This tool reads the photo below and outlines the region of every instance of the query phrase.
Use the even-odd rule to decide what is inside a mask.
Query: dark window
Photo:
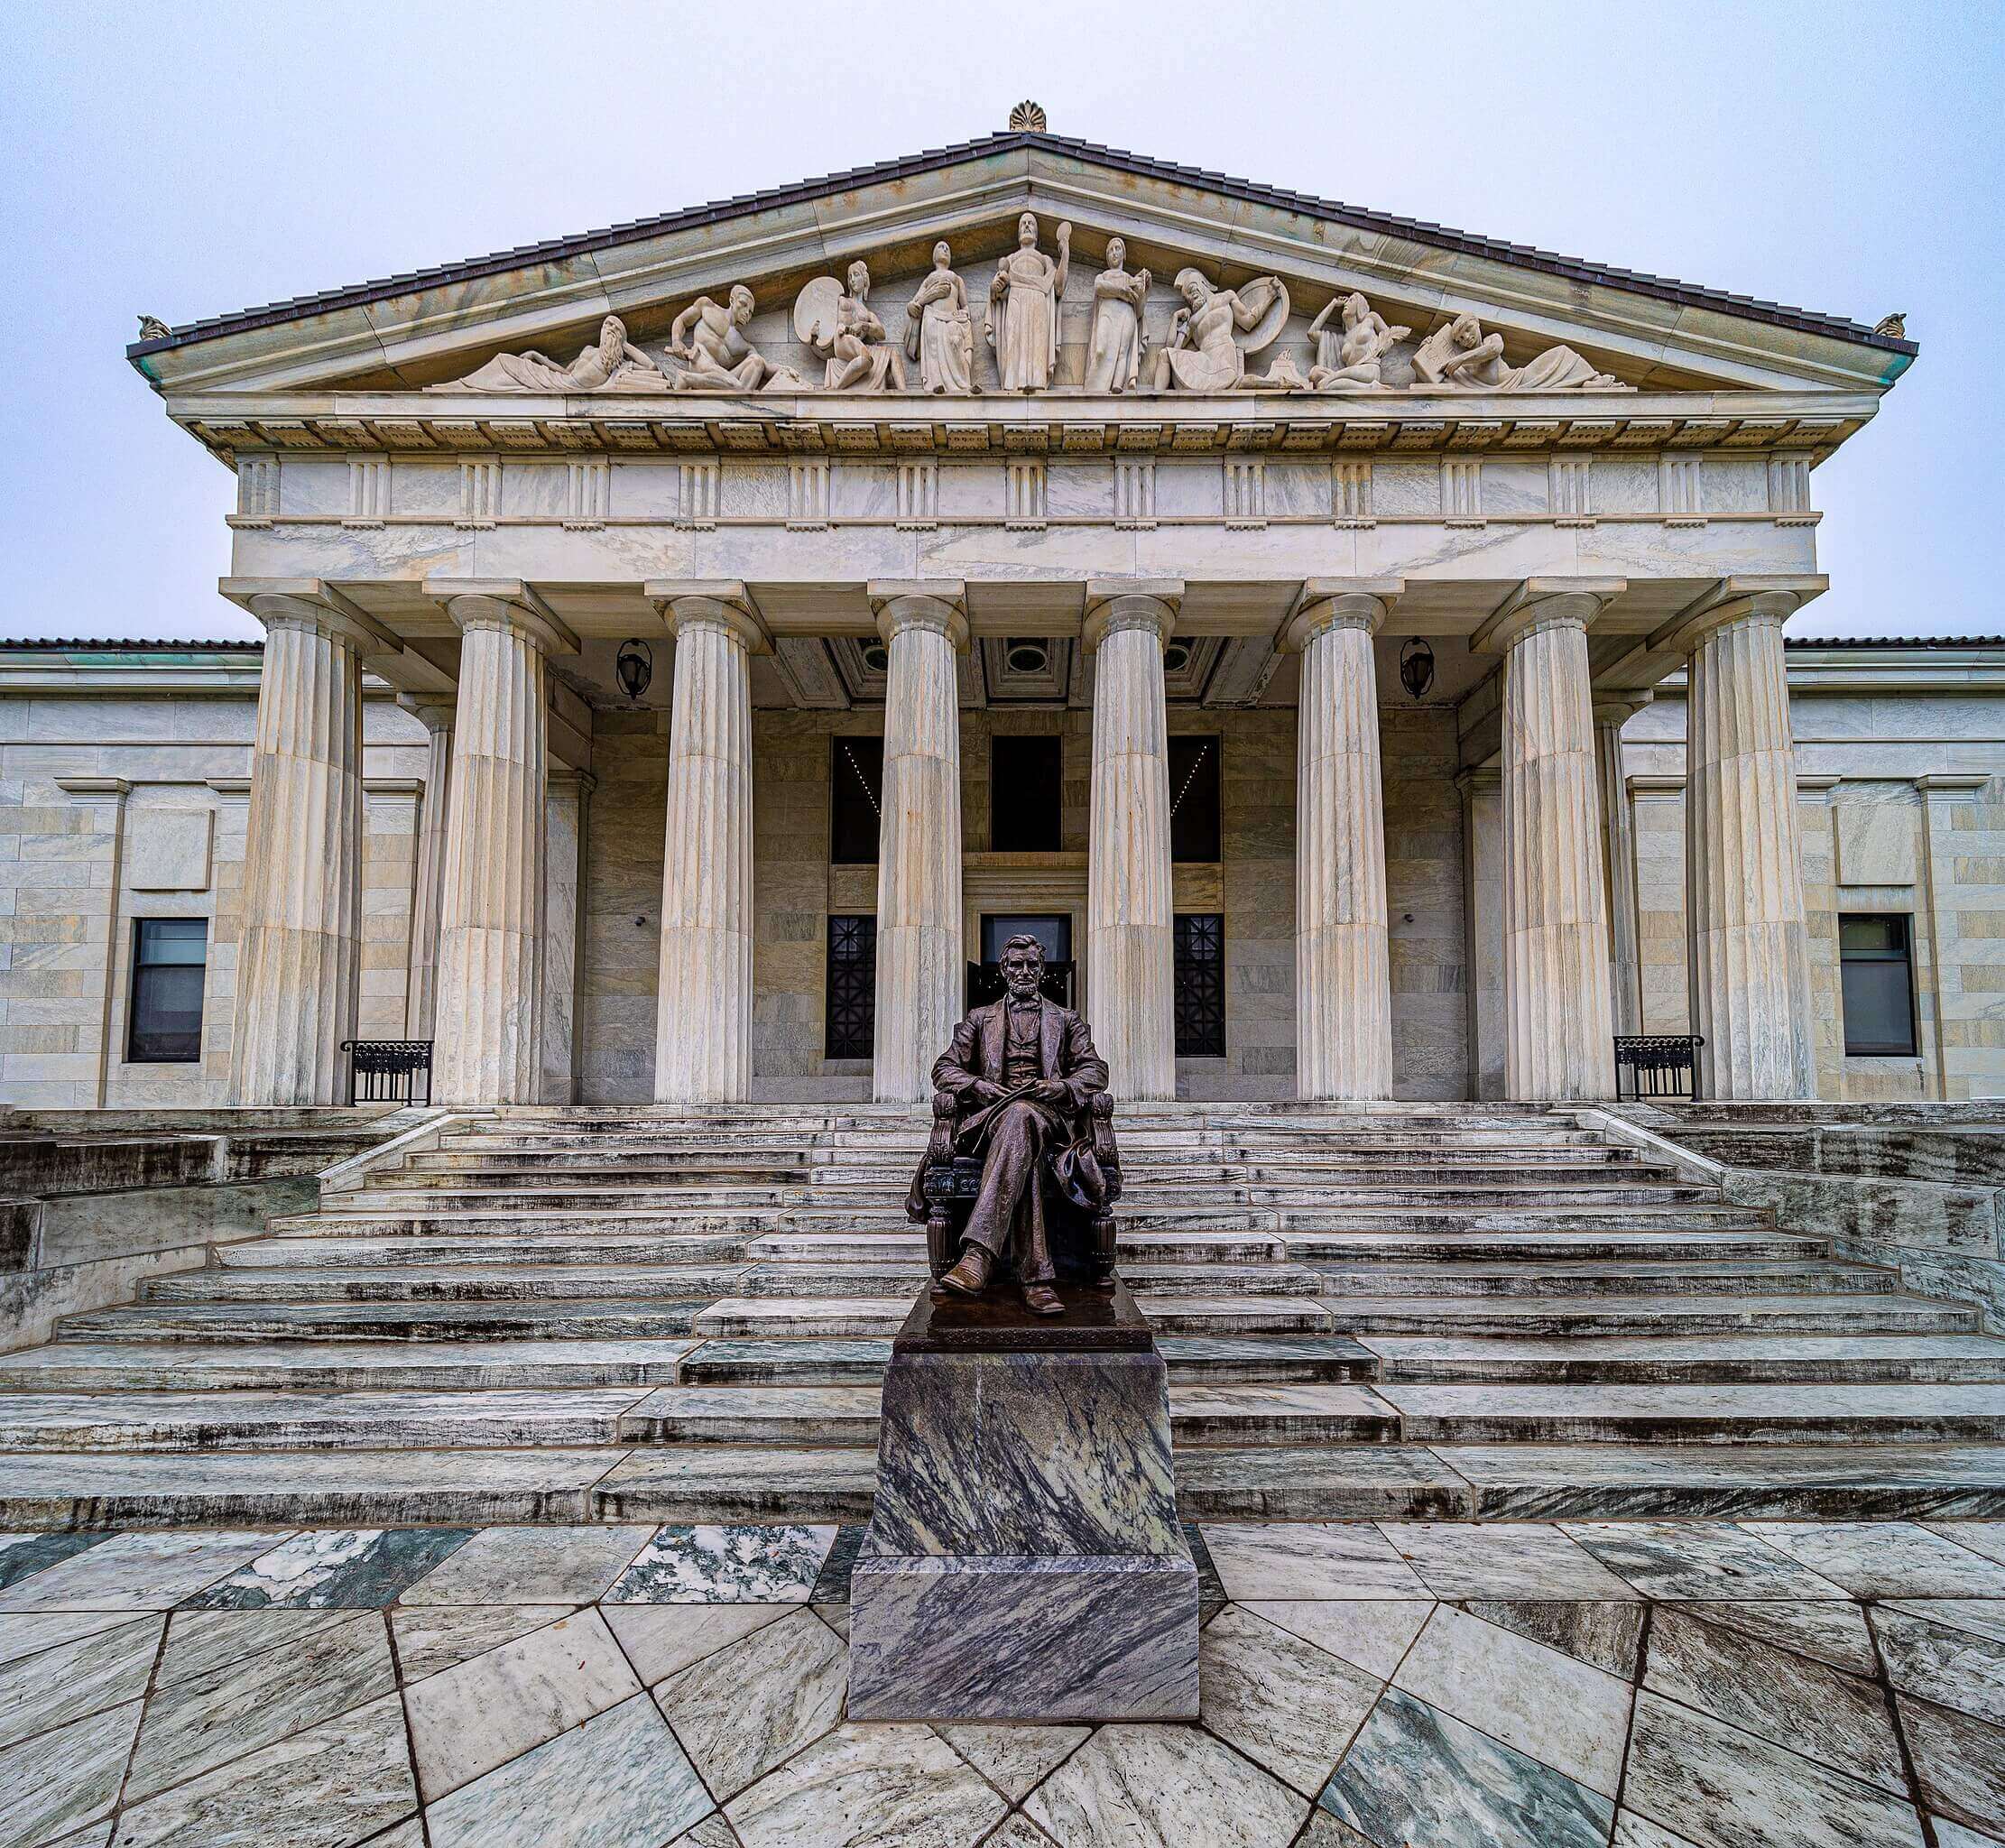
[[[1224,996],[1224,921],[1222,914],[1175,914],[1173,962],[1175,1048],[1177,1057],[1224,1057],[1226,1051]]]
[[[879,861],[883,751],[881,736],[837,736],[831,739],[831,782],[833,790],[830,857],[833,864],[873,864]]]
[[[997,735],[993,739],[991,759],[991,849],[995,852],[1056,852],[1061,846],[1062,740],[1055,735]]]
[[[1216,862],[1220,860],[1221,824],[1220,740],[1215,736],[1174,735],[1169,739],[1168,771],[1171,807],[1172,858],[1178,862]]]
[[[1840,916],[1839,929],[1845,1051],[1848,1056],[1913,1057],[1916,1053],[1910,921],[1905,914],[1858,914]]]
[[[828,919],[825,1055],[830,1058],[870,1058],[873,1055],[875,975],[877,919],[873,914],[831,916]]]
[[[199,919],[142,919],[135,920],[126,1059],[130,1063],[196,1062],[200,1058],[208,922]]]

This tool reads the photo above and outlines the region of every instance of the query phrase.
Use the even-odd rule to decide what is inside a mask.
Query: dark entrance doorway
[[[1047,998],[1062,1006],[1074,1006],[1076,966],[1072,954],[1072,921],[1069,914],[984,914],[981,922],[981,962],[967,964],[966,1004],[971,1008],[1001,999],[1004,992],[999,964],[1002,946],[1015,935],[1035,936],[1045,948],[1046,963],[1042,990]]]

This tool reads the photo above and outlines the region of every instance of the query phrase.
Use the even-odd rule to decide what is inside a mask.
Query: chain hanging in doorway
[[[882,823],[882,810],[877,792],[873,790],[857,762],[850,745],[845,743],[843,747],[844,757],[863,790],[876,818]]]
[[[1182,788],[1178,790],[1172,802],[1170,816],[1173,820],[1194,783],[1197,775],[1212,747],[1207,740],[1200,748],[1193,761]]]

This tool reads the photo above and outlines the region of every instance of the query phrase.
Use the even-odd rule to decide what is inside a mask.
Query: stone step
[[[1500,1163],[1491,1166],[1395,1158],[1385,1164],[1291,1163],[1286,1165],[1220,1162],[1158,1168],[1122,1163],[1127,1189],[1143,1197],[1159,1191],[1196,1189],[1205,1197],[1238,1201],[1283,1196],[1346,1194],[1388,1187],[1400,1190],[1536,1187],[1541,1189],[1668,1187],[1686,1186],[1675,1168],[1632,1163],[1580,1164]],[[809,1177],[815,1197],[836,1203],[888,1190],[894,1183],[901,1196],[910,1183],[911,1168],[896,1170],[815,1169]],[[502,1185],[500,1175],[482,1175],[478,1185]],[[528,1186],[538,1170],[515,1170]],[[639,1173],[633,1181],[652,1186]]]
[[[1991,1442],[2005,1437],[2005,1386],[1921,1384],[1681,1384],[1508,1385],[1490,1382],[1446,1386],[1381,1381],[1375,1390],[1398,1411],[1400,1439],[1431,1444],[1557,1443],[1744,1444]]]
[[[1532,1234],[1374,1232],[1290,1234],[1283,1241],[1286,1255],[1294,1261],[1324,1264],[1355,1262],[1482,1261],[1537,1263],[1557,1260],[1704,1262],[1824,1258],[1828,1253],[1828,1241],[1777,1233],[1733,1232],[1551,1231]]]
[[[1816,1258],[1802,1260],[1594,1262],[1554,1261],[1516,1263],[1441,1261],[1417,1263],[1398,1261],[1313,1266],[1322,1280],[1321,1293],[1347,1304],[1381,1297],[1480,1298],[1529,1301],[1606,1296],[1773,1294],[1781,1291],[1843,1296],[1880,1294],[1898,1286],[1897,1273],[1880,1268]]]
[[[431,1341],[587,1338],[606,1340],[656,1339],[689,1334],[707,1299],[684,1300],[543,1300],[516,1304],[494,1302],[388,1303],[219,1303],[147,1304],[66,1317],[60,1326],[60,1339],[97,1342],[314,1342],[328,1340]]]
[[[0,1525],[22,1530],[193,1527],[362,1527],[659,1521],[862,1522],[869,1517],[875,1455],[867,1447],[812,1449],[720,1445],[613,1450],[605,1446],[341,1452],[27,1453],[0,1456]],[[1374,1445],[1186,1448],[1176,1458],[1183,1518],[1227,1520],[1677,1519],[1908,1520],[2005,1516],[2005,1445],[1670,1446],[1463,1446]]]
[[[594,1236],[503,1234],[389,1238],[360,1237],[334,1234],[253,1239],[215,1248],[216,1265],[228,1270],[399,1267],[407,1265],[585,1263],[613,1261],[642,1265],[750,1263],[747,1242],[741,1238],[601,1233]],[[854,1251],[860,1240],[847,1241]]]
[[[1646,1329],[1680,1336],[1745,1332],[1859,1335],[1878,1332],[1921,1334],[1974,1330],[1975,1310],[1901,1295],[1636,1295],[1581,1298],[1519,1299],[1444,1296],[1352,1299],[1327,1303],[1331,1329],[1364,1338],[1376,1334],[1440,1335],[1451,1330],[1465,1335],[1634,1335]]]
[[[707,1305],[695,1318],[693,1332],[707,1338],[829,1338],[893,1335],[910,1309],[911,1298],[766,1298],[741,1297]],[[1182,1297],[1163,1295],[1147,1298],[1143,1308],[1157,1331],[1179,1334],[1333,1333],[1332,1321],[1325,1307],[1308,1298],[1280,1297]]]
[[[561,1391],[164,1391],[108,1394],[13,1394],[0,1399],[0,1451],[321,1450],[511,1448],[535,1446],[613,1445],[620,1440],[620,1418],[652,1392],[679,1390],[628,1387]]]
[[[1118,1233],[1117,1248],[1122,1265],[1183,1262],[1224,1264],[1286,1261],[1288,1250],[1278,1234],[1154,1232]],[[892,1234],[776,1234],[752,1239],[744,1246],[748,1257],[762,1263],[827,1263],[847,1257],[876,1258],[892,1254],[922,1262],[925,1256],[925,1234],[919,1230]]]
[[[1421,1382],[1631,1382],[1842,1381],[2005,1382],[2005,1340],[1978,1333],[1863,1334],[1723,1333],[1706,1336],[1628,1335],[1542,1337],[1370,1334],[1362,1344],[1382,1361],[1382,1378]]]
[[[806,1178],[810,1169],[805,1152],[786,1160],[778,1149],[769,1155],[726,1147],[698,1151],[655,1150],[615,1155],[601,1148],[537,1150],[501,1150],[457,1145],[407,1156],[402,1165],[405,1173],[479,1173],[531,1171],[548,1175],[614,1173],[629,1169],[706,1178],[721,1172],[743,1181],[768,1184],[797,1183]]]
[[[138,1392],[170,1388],[192,1392],[238,1391],[493,1391],[630,1386],[644,1388],[678,1381],[679,1363],[698,1344],[683,1339],[591,1339],[310,1341],[226,1344],[64,1341],[0,1357],[0,1392]]]

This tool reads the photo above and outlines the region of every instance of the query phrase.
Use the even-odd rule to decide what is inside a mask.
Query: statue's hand
[[[969,1089],[969,1094],[977,1103],[985,1104],[995,1102],[1005,1095],[1002,1087],[990,1081],[977,1080]]]
[[[1047,1079],[1039,1082],[1033,1088],[1030,1095],[1035,1101],[1052,1105],[1062,1105],[1069,1101],[1068,1094],[1061,1082],[1054,1079]]]

